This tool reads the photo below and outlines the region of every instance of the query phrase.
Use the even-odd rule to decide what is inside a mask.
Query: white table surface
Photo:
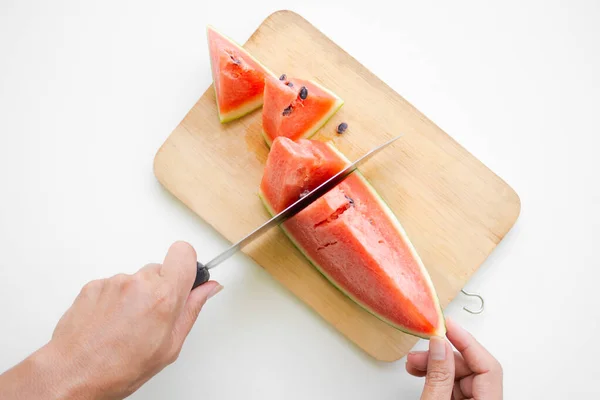
[[[120,272],[133,272],[147,262],[160,261],[171,242],[181,239],[192,243],[203,260],[210,257],[228,244],[160,186],[151,172],[154,153],[211,82],[204,28],[209,22],[243,43],[269,13],[285,7],[297,11],[374,72],[513,186],[522,199],[522,213],[516,225],[466,287],[486,298],[486,311],[480,315],[466,314],[460,307],[477,304],[460,295],[446,310],[495,354],[504,367],[506,399],[600,398],[597,380],[600,344],[595,335],[600,327],[600,303],[598,298],[600,219],[599,139],[600,133],[600,2],[592,1],[436,2],[399,1],[395,7],[373,0],[354,6],[345,1],[260,2],[142,1],[83,2],[3,0],[0,4],[0,300],[0,371],[9,368],[47,341],[57,321],[86,281]],[[272,279],[262,269],[240,253],[213,273],[226,288],[204,308],[178,360],[131,397],[137,399],[417,399],[424,382],[405,373],[404,359],[392,364],[374,362]]]

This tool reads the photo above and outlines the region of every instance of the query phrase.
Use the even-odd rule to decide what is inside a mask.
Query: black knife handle
[[[196,277],[193,285],[192,290],[206,282],[210,279],[210,273],[208,269],[203,265],[199,262],[197,262],[197,266]]]

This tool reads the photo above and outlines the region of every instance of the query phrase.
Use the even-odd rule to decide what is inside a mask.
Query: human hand
[[[152,377],[177,359],[183,344],[207,299],[216,294],[223,287],[211,280],[191,291],[196,272],[196,253],[188,243],[178,242],[171,246],[162,264],[148,264],[133,275],[120,274],[107,279],[96,280],[85,285],[76,299],[57,324],[51,340],[43,347],[19,365],[0,376],[0,398],[32,399],[37,398],[53,399],[102,400],[123,399],[131,394]]]
[[[420,400],[461,400],[465,399],[486,400],[500,400],[504,397],[502,385],[503,373],[501,365],[489,352],[466,331],[453,321],[447,318],[447,337],[450,343],[440,337],[431,338],[429,345],[429,351],[419,352],[411,352],[407,357],[406,369],[412,375],[419,377],[426,377],[424,390]],[[458,351],[452,352],[451,342]]]

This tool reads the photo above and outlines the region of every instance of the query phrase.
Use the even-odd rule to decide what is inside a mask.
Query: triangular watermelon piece
[[[344,101],[332,91],[313,81],[287,77],[283,75],[278,79],[268,76],[265,82],[264,103],[262,113],[263,136],[270,147],[275,138],[281,136],[294,140],[311,137],[343,106]]]
[[[444,336],[446,331],[444,315],[434,286],[427,270],[397,217],[359,171],[355,171],[327,193],[300,212],[281,224],[281,228],[294,244],[329,281],[356,303],[383,321],[400,330],[419,337]],[[301,139],[294,141],[284,137],[277,137],[273,142],[266,162],[259,193],[268,211],[273,215],[281,211],[315,188],[348,165],[350,161],[329,142]]]
[[[241,117],[261,107],[263,103],[265,76],[276,76],[263,65],[246,50],[234,41],[216,30],[216,29],[208,25],[207,33],[213,81],[219,118],[222,123],[228,122]]]

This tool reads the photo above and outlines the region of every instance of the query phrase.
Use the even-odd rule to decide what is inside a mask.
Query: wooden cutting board
[[[318,81],[345,99],[345,105],[312,139],[331,139],[351,161],[377,145],[401,133],[404,137],[369,161],[361,170],[398,216],[430,273],[443,307],[451,301],[516,221],[520,211],[520,199],[508,185],[399,95],[299,15],[289,11],[279,11],[269,16],[243,46],[275,73]],[[268,150],[261,136],[261,110],[256,111],[239,120],[222,125],[217,116],[214,91],[210,86],[156,153],[154,173],[165,188],[233,243],[270,218],[257,195]],[[312,267],[279,229],[275,228],[244,249],[245,253],[346,337],[377,360],[393,361],[403,357],[418,340],[387,325],[363,310],[336,289]],[[343,135],[337,135],[335,127],[344,120],[350,127]],[[211,73],[208,63],[205,72]]]

